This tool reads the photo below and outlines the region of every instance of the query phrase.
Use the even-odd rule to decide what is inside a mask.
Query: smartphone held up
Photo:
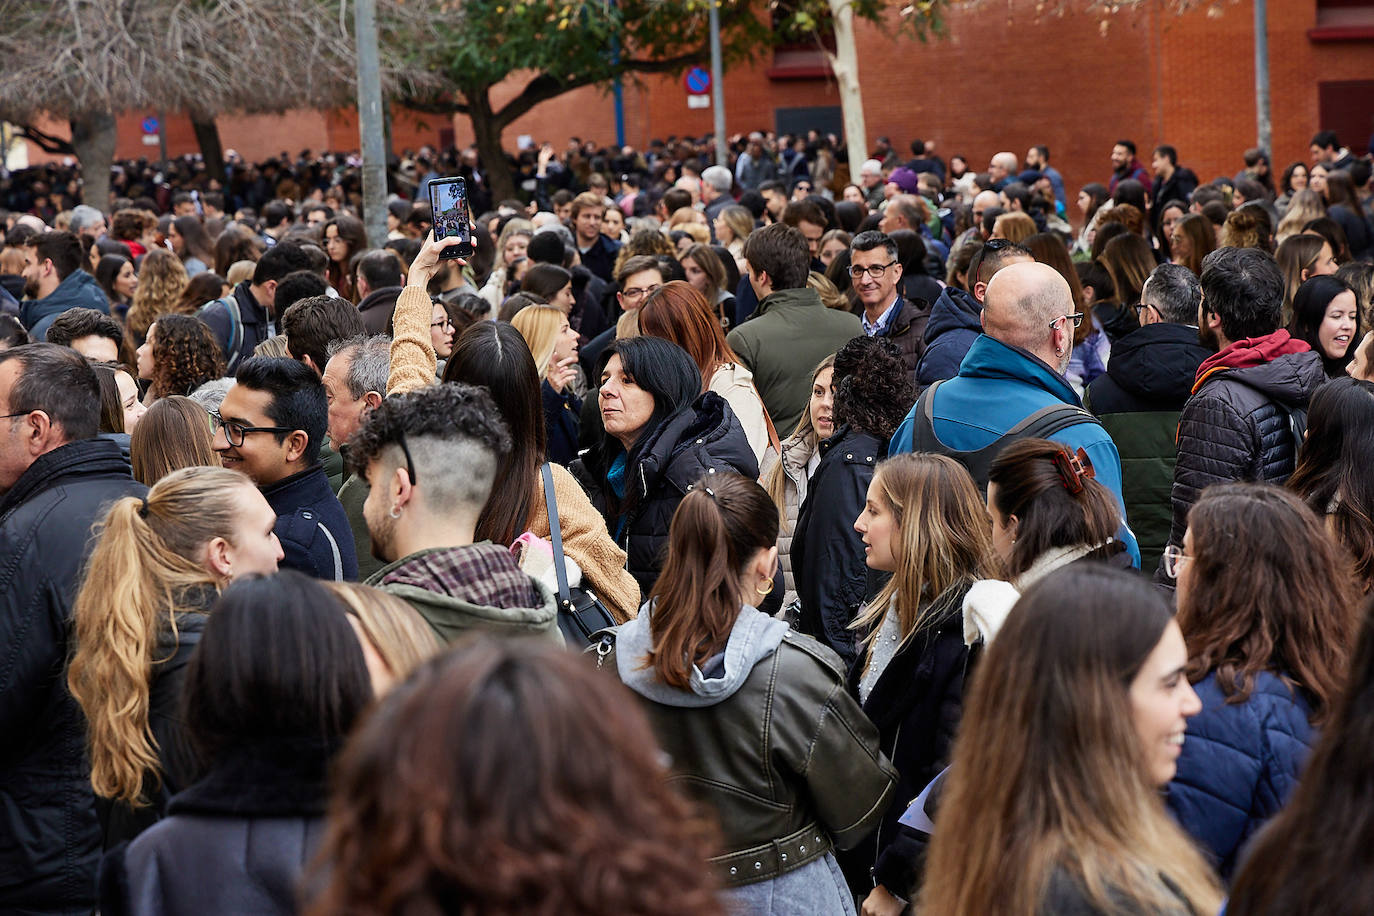
[[[440,255],[440,259],[453,259],[471,256],[474,252],[471,240],[465,179],[459,177],[432,179],[427,187],[433,220],[433,231],[436,241],[454,237],[462,238],[460,245],[446,247]]]

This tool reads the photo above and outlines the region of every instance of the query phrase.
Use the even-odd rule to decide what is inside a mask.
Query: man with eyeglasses
[[[1156,268],[1144,284],[1138,309],[1141,327],[1115,342],[1106,372],[1091,383],[1084,395],[1084,406],[1097,416],[1119,447],[1124,472],[1123,492],[1126,508],[1142,550],[1142,569],[1155,569],[1170,533],[1171,513],[1170,493],[1177,453],[1176,437],[1180,412],[1189,397],[1199,364],[1212,353],[1199,342],[1196,321],[1203,294],[1197,277],[1186,266],[1165,263]]]
[[[868,231],[856,235],[851,243],[851,265],[849,271],[852,285],[864,309],[860,324],[866,335],[887,337],[899,348],[904,362],[914,381],[920,358],[925,351],[924,334],[930,315],[930,306],[925,301],[909,301],[899,292],[903,269],[899,262],[897,244],[883,232]]]
[[[278,516],[275,530],[285,555],[280,565],[322,579],[340,581],[357,579],[357,564],[352,533],[344,510],[331,487],[319,455],[328,425],[328,405],[322,381],[307,365],[292,359],[256,357],[244,361],[212,422],[215,429],[213,446],[225,467],[243,472],[253,480]]]
[[[0,352],[0,648],[0,726],[8,741],[0,763],[0,912],[90,912],[94,906],[102,840],[85,748],[85,718],[66,689],[63,669],[69,654],[71,603],[80,583],[92,528],[116,498],[146,494],[146,488],[134,481],[115,441],[98,437],[101,398],[97,376],[82,354],[53,343],[34,343]]]
[[[1076,311],[1068,283],[1053,267],[1034,262],[1012,264],[999,271],[987,286],[982,318],[984,333],[975,340],[960,365],[957,376],[926,389],[894,435],[888,453],[931,452],[948,455],[963,463],[980,487],[986,489],[989,466],[1005,446],[1022,438],[1046,438],[1087,452],[1096,471],[1096,479],[1114,493],[1122,513],[1122,525],[1118,535],[1138,567],[1140,550],[1127,523],[1122,495],[1122,469],[1116,445],[1096,417],[1082,408],[1081,402],[1063,375],[1071,356],[1075,330],[1086,316]]]

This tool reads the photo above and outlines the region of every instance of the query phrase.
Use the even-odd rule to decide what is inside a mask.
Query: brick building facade
[[[1239,171],[1241,152],[1255,143],[1253,0],[1175,12],[1172,3],[1144,0],[1113,15],[1072,9],[1040,14],[1025,0],[989,0],[950,11],[946,37],[922,44],[864,22],[857,29],[868,139],[887,134],[901,153],[914,136],[936,141],[941,156],[963,154],[979,170],[1001,148],[1023,155],[1029,144],[1047,143],[1070,189],[1108,177],[1110,145],[1120,136],[1135,139],[1145,163],[1154,143],[1171,143],[1203,180]],[[1320,128],[1338,129],[1343,144],[1363,150],[1374,132],[1374,3],[1369,0],[1269,0],[1268,9],[1274,164],[1279,171],[1291,160],[1308,158],[1308,140]],[[815,124],[839,131],[839,97],[819,54],[799,50],[762,53],[756,61],[728,69],[724,80],[729,133]],[[351,112],[298,112],[279,117],[221,118],[223,144],[252,160],[299,149],[357,149],[356,116]],[[664,76],[624,87],[626,141],[640,147],[656,136],[708,134],[713,123],[711,110],[690,107],[682,79]],[[612,95],[600,89],[584,89],[538,107],[506,130],[508,148],[523,134],[561,146],[571,134],[609,144],[615,142]],[[395,148],[472,138],[466,120],[397,112],[393,127]],[[118,157],[156,155],[156,146],[144,146],[139,127],[144,112],[121,117]],[[173,155],[197,149],[188,120],[174,116],[168,118],[168,146]]]

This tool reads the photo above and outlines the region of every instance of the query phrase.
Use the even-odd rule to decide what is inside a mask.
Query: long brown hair
[[[639,328],[642,334],[663,338],[679,345],[691,356],[702,376],[703,391],[708,390],[711,377],[722,364],[738,362],[738,358],[728,344],[719,322],[715,317],[704,295],[685,281],[670,281],[651,293],[638,311]]]
[[[882,591],[850,624],[851,628],[876,632],[894,598],[903,644],[931,622],[930,613],[939,607],[939,599],[951,590],[992,575],[996,567],[986,509],[975,484],[965,467],[947,456],[923,453],[898,454],[878,464],[872,482],[892,513],[898,526],[893,538],[893,554],[898,566]],[[873,644],[870,640],[865,668],[871,659]]]
[[[131,464],[134,478],[149,487],[176,469],[194,466],[221,466],[219,454],[213,450],[213,438],[206,409],[188,397],[170,396],[154,402],[140,420],[130,437]]]
[[[1064,445],[1044,439],[1023,439],[1005,447],[989,468],[989,484],[998,487],[992,503],[1004,518],[1018,517],[1017,538],[1007,565],[1011,577],[1021,576],[1044,553],[1054,548],[1079,546],[1099,548],[1111,542],[1121,523],[1120,511],[1111,492],[1094,479],[1084,479],[1082,492],[1072,494],[1055,462],[1056,456],[1069,453]]]
[[[786,516],[786,488],[788,480],[781,455],[777,455],[778,459],[762,482],[770,498],[774,502],[782,516]],[[818,446],[818,439],[811,419],[808,395],[808,405],[788,439],[800,437],[808,445],[808,455],[813,454]],[[815,368],[812,377],[813,389],[819,375],[827,369],[833,368],[834,354],[825,357]]]
[[[194,589],[215,589],[221,584],[194,556],[211,540],[220,536],[232,542],[243,488],[254,486],[244,474],[223,468],[185,468],[162,479],[147,493],[146,508],[139,497],[124,497],[111,505],[103,521],[73,608],[76,648],[68,670],[67,684],[86,717],[92,785],[96,794],[142,806],[145,780],[158,781],[162,775],[149,721],[151,680],[159,634],[165,628],[176,633],[176,615]]]
[[[380,702],[356,732],[339,761],[326,832],[314,873],[321,889],[305,911],[311,916],[460,912],[477,916],[520,913],[595,916],[609,912],[631,916],[715,916],[724,912],[706,862],[716,846],[712,831],[669,785],[658,745],[642,712],[615,678],[600,674],[569,653],[541,642],[476,636],[427,663]]]
[[[138,281],[131,306],[126,316],[127,327],[139,341],[144,339],[151,324],[164,314],[176,313],[180,307],[182,295],[189,281],[189,277],[180,259],[168,249],[154,248],[147,252],[139,266]]]
[[[1366,913],[1374,892],[1374,871],[1369,868],[1369,850],[1374,847],[1374,811],[1368,802],[1374,777],[1374,646],[1374,598],[1364,602],[1360,635],[1354,651],[1349,677],[1291,798],[1268,827],[1257,836],[1233,885],[1227,912],[1236,916],[1285,916],[1320,913],[1326,916],[1355,916]]]
[[[154,398],[162,398],[171,395],[188,395],[203,383],[223,377],[227,368],[222,348],[209,327],[198,319],[187,315],[163,315],[150,330],[153,366],[151,388]]]
[[[1029,916],[1039,911],[1053,873],[1065,871],[1104,912],[1173,912],[1182,896],[1194,913],[1215,913],[1222,899],[1216,880],[1196,847],[1166,811],[1150,775],[1129,699],[1130,685],[1170,624],[1170,608],[1153,586],[1134,575],[1098,564],[1075,564],[1052,573],[1026,591],[979,666],[964,711],[934,829],[918,911],[947,916]]]
[[[1216,248],[1216,231],[1210,219],[1199,214],[1194,213],[1185,215],[1174,228],[1188,238],[1190,250],[1184,265],[1197,276],[1201,275],[1203,259]]]
[[[1179,600],[1178,620],[1189,649],[1188,676],[1194,683],[1215,670],[1218,685],[1232,704],[1247,700],[1260,671],[1275,672],[1303,691],[1310,702],[1312,723],[1319,726],[1326,720],[1345,677],[1356,627],[1352,568],[1347,558],[1331,538],[1316,515],[1293,494],[1271,484],[1235,483],[1208,487],[1187,515],[1192,551],[1187,572],[1191,586]]]
[[[744,603],[757,600],[757,596],[743,594],[741,574],[752,556],[775,545],[779,526],[777,510],[760,485],[737,473],[713,474],[699,482],[682,500],[670,522],[667,561],[649,596],[653,607],[650,628],[654,644],[648,660],[660,679],[669,686],[687,689],[692,669],[723,648]]]

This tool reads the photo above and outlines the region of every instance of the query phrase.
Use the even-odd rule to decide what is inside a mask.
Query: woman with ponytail
[[[169,474],[152,487],[146,498],[127,497],[112,503],[106,515],[74,607],[76,646],[68,671],[68,686],[87,718],[92,786],[101,800],[106,847],[136,834],[162,816],[167,798],[190,782],[195,768],[178,711],[185,669],[219,590],[240,576],[273,573],[283,554],[273,530],[277,518],[254,484],[240,472],[214,467],[190,467]]]
[[[712,862],[729,891],[732,912],[743,914],[853,914],[855,905],[831,850],[853,846],[871,832],[894,797],[895,774],[879,750],[877,732],[844,687],[844,672],[833,653],[754,608],[774,587],[778,511],[763,487],[735,473],[716,473],[691,485],[670,523],[666,564],[638,618],[608,632],[598,647],[599,664],[613,667],[623,682],[641,698],[659,742],[673,764],[673,778],[691,797],[718,815],[725,843]]]

